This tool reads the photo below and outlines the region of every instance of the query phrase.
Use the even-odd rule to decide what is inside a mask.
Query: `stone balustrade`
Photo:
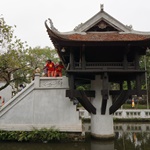
[[[124,119],[132,119],[136,118],[143,119],[141,118],[146,119],[150,119],[150,109],[133,109],[135,110],[129,109],[120,109],[118,110],[114,113],[113,118]],[[80,109],[80,117],[86,119],[90,119],[90,115],[86,110],[82,109]]]

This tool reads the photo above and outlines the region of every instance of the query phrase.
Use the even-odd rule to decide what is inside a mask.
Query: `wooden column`
[[[82,70],[85,70],[86,65],[85,56],[85,45],[83,45],[81,51],[82,51],[81,55],[82,59]]]
[[[129,90],[131,90],[131,84],[130,80],[127,80],[128,91]]]
[[[108,74],[105,72],[103,76],[102,83],[103,83],[102,86],[102,101],[101,110],[101,114],[103,114],[104,115],[106,111],[107,102],[109,95],[109,87]]]
[[[139,69],[139,59],[140,57],[138,52],[135,52],[135,69]]]
[[[140,93],[141,89],[141,79],[140,75],[136,75],[136,86],[137,96],[141,96],[141,91]]]
[[[120,90],[123,90],[123,82],[121,82],[119,83],[120,87]]]
[[[125,48],[123,59],[123,64],[125,70],[126,68],[127,70],[128,66],[127,53],[128,53],[130,49],[130,45],[126,45],[128,46]]]
[[[139,74],[137,74],[136,77],[136,87],[137,95],[140,96],[141,86],[141,78]],[[136,50],[135,55],[135,69],[138,70],[139,70],[139,62],[140,56],[138,52]]]
[[[128,55],[124,54],[123,63],[124,69],[127,69],[128,67],[127,60],[127,56]]]
[[[73,70],[74,68],[74,53],[73,49],[70,49],[70,69]]]

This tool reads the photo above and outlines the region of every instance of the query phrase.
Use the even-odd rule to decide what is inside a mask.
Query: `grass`
[[[147,109],[147,105],[137,104],[136,103],[134,109]],[[123,107],[121,108],[126,109],[133,109],[131,105],[132,104],[123,104]],[[150,106],[149,107],[150,109]]]

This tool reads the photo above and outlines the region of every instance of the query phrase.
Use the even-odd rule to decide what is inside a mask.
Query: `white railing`
[[[141,118],[146,119],[150,118],[150,109],[133,109],[135,110],[129,109],[120,109],[118,110],[114,113],[113,118],[124,119]],[[80,114],[79,112],[81,118],[88,119],[92,118],[91,117],[89,113],[84,109],[79,110]]]
[[[142,132],[146,132],[150,133],[150,124],[148,123],[114,123],[114,131],[116,132],[120,132],[120,134],[123,134],[123,132],[131,132],[135,133],[140,132],[144,133]],[[91,132],[91,124],[89,123],[84,123],[84,130],[87,132]]]
[[[137,109],[133,110],[129,109],[121,109],[117,110],[114,114],[114,118],[123,118],[127,119],[130,118],[128,119],[133,118],[145,118],[143,119],[148,118],[150,118],[150,110],[148,109]]]

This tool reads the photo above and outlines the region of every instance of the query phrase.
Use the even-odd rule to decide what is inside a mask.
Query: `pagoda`
[[[45,25],[49,36],[53,44],[56,49],[59,56],[65,67],[66,74],[69,80],[69,90],[66,90],[66,96],[73,100],[73,101],[77,99],[81,104],[91,115],[91,131],[93,136],[100,138],[110,137],[114,136],[113,131],[113,123],[112,114],[124,104],[127,99],[133,95],[141,96],[146,94],[146,90],[142,90],[142,83],[145,82],[145,74],[146,70],[141,68],[139,63],[141,56],[145,55],[147,50],[150,46],[150,32],[141,32],[133,30],[131,26],[127,26],[123,24],[104,11],[103,5],[101,5],[100,11],[91,18],[84,23],[82,23],[76,27],[70,32],[60,32],[55,28],[51,19],[49,19],[50,23],[50,28],[45,20]],[[78,90],[78,86],[82,85],[85,84],[89,84],[91,88],[88,90]],[[111,88],[114,83],[118,85],[119,89],[115,90]],[[126,81],[127,87],[125,90],[123,86]],[[134,83],[134,86],[131,84]]]

